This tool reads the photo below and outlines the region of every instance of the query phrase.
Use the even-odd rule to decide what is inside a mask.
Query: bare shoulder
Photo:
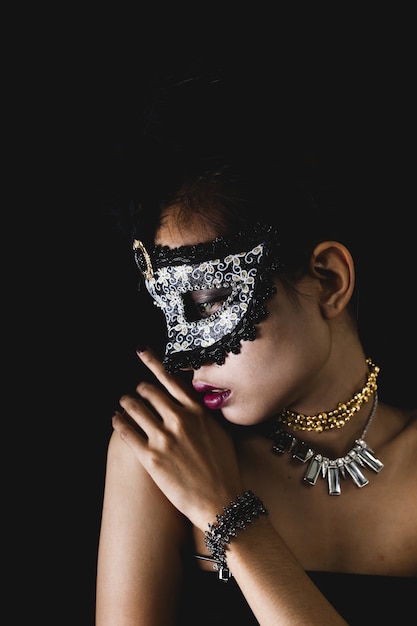
[[[185,539],[187,530],[184,523],[184,519],[157,486],[128,445],[123,442],[117,432],[113,432],[110,439],[108,448],[105,491],[106,498],[110,501],[117,510],[124,512],[127,518],[134,519],[141,525],[142,530],[148,528],[154,531],[157,527],[161,536],[167,528],[169,535],[175,535],[180,541]]]
[[[404,440],[404,447],[408,450],[413,459],[415,459],[417,452],[417,409],[412,409],[414,410],[403,411],[404,421],[404,425],[401,436],[401,441]]]
[[[389,405],[381,403],[379,407],[379,419],[381,422],[381,433],[385,433],[385,436],[390,440],[392,440],[403,437],[404,435],[417,436],[417,409],[402,409]]]
[[[381,450],[381,454],[387,458],[388,464],[394,468],[403,475],[402,480],[409,484],[411,478],[417,484],[415,478],[417,475],[417,465],[415,462],[417,451],[417,409],[403,410],[387,405],[382,405],[380,414],[381,422],[379,432],[380,439],[375,443]]]
[[[409,428],[413,433],[416,438],[417,436],[417,409],[412,409],[414,410],[407,411],[405,412],[406,416],[406,428]]]
[[[390,409],[395,412],[395,416],[398,413],[397,421],[399,426],[399,431],[398,436],[401,438],[406,437],[410,444],[417,444],[417,409],[407,409],[409,410],[401,409],[402,410]]]
[[[406,420],[407,425],[414,429],[415,430],[417,430],[417,409],[411,409],[407,411],[404,411],[404,413]]]

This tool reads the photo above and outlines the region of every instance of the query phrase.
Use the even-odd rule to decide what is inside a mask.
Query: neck
[[[340,401],[335,408],[328,410],[323,410],[316,414],[312,415],[308,415],[285,408],[275,417],[279,422],[288,426],[295,430],[308,431],[313,431],[320,433],[326,430],[343,428],[347,423],[361,408],[377,390],[377,379],[380,369],[369,358],[365,360],[369,369],[365,384],[362,389],[355,392],[351,398]]]
[[[289,426],[278,424],[283,431],[287,432],[299,440],[304,442],[315,450],[327,456],[334,457],[343,456],[355,440],[360,438],[373,409],[375,397],[374,395],[370,402],[365,403],[350,421],[341,429],[334,428],[320,432],[310,431],[296,431]],[[379,410],[376,408],[375,414]]]
[[[283,409],[274,419],[281,429],[326,455],[343,455],[355,439],[360,437],[371,411],[377,390],[377,379],[380,368],[369,359],[362,357],[361,378],[351,387],[350,396],[346,395],[338,400],[333,408],[324,407],[314,414],[303,413],[290,409]],[[345,386],[348,379],[348,367],[346,377],[341,379]],[[333,389],[336,385],[330,381],[329,387]],[[358,369],[357,362],[354,369]]]

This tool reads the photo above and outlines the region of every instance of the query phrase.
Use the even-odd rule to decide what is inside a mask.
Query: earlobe
[[[348,249],[341,243],[334,241],[325,241],[317,245],[311,258],[311,270],[314,276],[320,280],[320,308],[324,317],[327,319],[335,318],[347,305],[351,298],[353,293],[355,280],[355,274],[353,258]]]

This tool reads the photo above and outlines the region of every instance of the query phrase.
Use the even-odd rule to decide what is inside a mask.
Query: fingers
[[[143,430],[139,431],[137,427],[131,423],[129,417],[126,413],[122,414],[116,411],[112,418],[112,425],[114,429],[119,435],[122,440],[137,454],[145,450],[147,443],[147,437]]]
[[[138,356],[159,381],[162,387],[147,381],[142,381],[138,384],[136,390],[139,396],[125,395],[120,398],[120,405],[124,410],[124,415],[116,415],[113,421],[120,433],[130,437],[137,427],[142,434],[142,441],[152,439],[166,429],[174,429],[188,413],[196,414],[203,406],[197,400],[197,395],[189,385],[177,376],[167,373],[161,361],[152,350],[148,349],[146,351],[138,352]]]
[[[137,355],[146,366],[150,370],[169,393],[173,397],[181,404],[185,405],[194,404],[196,399],[191,388],[185,381],[178,377],[167,372],[164,367],[161,361],[150,348],[143,351],[137,351]]]
[[[191,399],[188,399],[188,406],[179,405],[177,401],[169,396],[165,390],[149,382],[143,381],[137,385],[137,391],[139,398],[128,395],[123,396],[120,400],[120,404],[125,410],[129,417],[142,429],[146,432],[149,438],[156,430],[160,430],[164,426],[170,429],[176,423],[190,413],[196,414],[201,407],[196,403],[193,404]]]
[[[128,395],[123,395],[120,400],[120,405],[124,410],[123,414],[116,413],[117,418],[116,423],[122,422],[129,426],[129,433],[132,428],[137,432],[136,424],[148,439],[154,431],[158,428],[158,423],[160,423],[160,419],[147,407],[141,399]]]

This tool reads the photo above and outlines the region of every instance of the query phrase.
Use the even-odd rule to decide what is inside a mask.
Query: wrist
[[[250,491],[245,491],[242,495],[238,495],[236,501],[232,501],[229,506],[223,508],[223,514],[216,515],[216,523],[209,523],[209,530],[205,534],[205,544],[214,562],[214,567],[218,572],[220,580],[227,581],[231,575],[227,564],[226,551],[231,539],[237,536],[238,532],[243,530],[261,515],[268,515],[268,511],[261,500]]]

